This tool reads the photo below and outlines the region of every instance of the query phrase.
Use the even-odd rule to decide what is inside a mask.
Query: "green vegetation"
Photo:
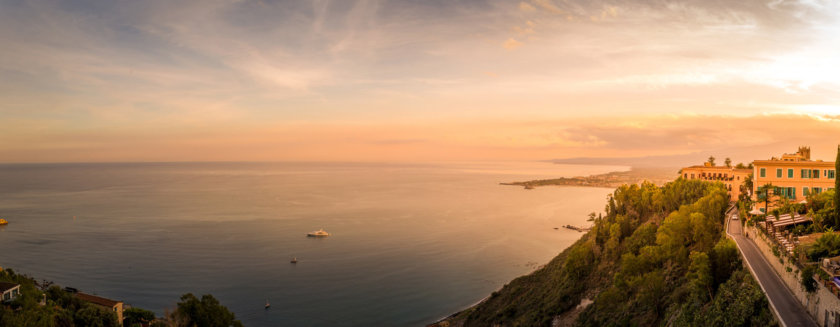
[[[833,188],[816,194],[812,193],[807,196],[807,213],[813,217],[813,223],[807,228],[806,232],[810,233],[826,231],[830,229],[840,229],[840,226],[834,225],[834,217],[835,211],[834,198],[837,193]],[[800,212],[806,211],[802,208],[796,208],[801,210]]]
[[[233,313],[223,306],[211,295],[203,295],[200,299],[189,293],[181,296],[181,300],[177,305],[177,309],[170,317],[172,321],[176,322],[177,326],[227,327],[230,326],[238,327],[242,327],[242,323],[236,319]]]
[[[116,327],[120,325],[115,313],[107,309],[85,302],[58,286],[45,281],[39,285],[35,280],[28,276],[16,273],[13,269],[0,270],[0,281],[20,284],[21,295],[8,304],[0,304],[0,326],[63,327],[83,326],[88,327]],[[204,326],[215,327],[242,326],[233,313],[223,306],[211,295],[204,295],[199,299],[189,293],[182,296],[176,310],[167,317],[156,320],[153,312],[137,308],[125,309],[123,325],[127,327],[139,326],[143,322],[151,322],[151,326],[164,326],[185,327]]]
[[[806,265],[801,272],[800,281],[803,288],[806,292],[811,293],[817,292],[818,285],[816,281],[813,277],[819,269],[816,265]]]
[[[829,231],[818,238],[815,243],[805,249],[805,253],[810,261],[817,261],[821,258],[830,257],[834,257],[840,255],[840,233]]]
[[[155,319],[155,314],[151,311],[138,308],[130,308],[123,311],[124,320],[124,326],[131,327],[142,326],[142,323],[146,323],[151,322]]]
[[[835,178],[834,196],[833,196],[835,207],[833,217],[833,222],[836,229],[840,230],[840,178]],[[838,145],[837,157],[835,163],[835,172],[840,175],[840,145]]]
[[[649,183],[620,186],[608,199],[605,216],[593,218],[593,229],[540,270],[512,281],[481,304],[456,316],[452,321],[453,325],[476,326],[550,326],[555,317],[571,311],[586,297],[595,301],[580,312],[575,321],[577,326],[643,326],[664,325],[687,326],[764,326],[774,324],[763,293],[743,266],[735,243],[723,237],[723,214],[728,202],[728,195],[723,185],[694,180],[679,179],[659,188]]]
[[[12,269],[0,271],[0,281],[20,284],[21,295],[8,305],[0,305],[0,326],[83,326],[104,327],[119,326],[116,315],[112,312],[82,301],[66,293],[56,286],[52,286],[43,292],[33,279],[25,275],[18,274]],[[39,304],[46,297],[46,305]]]

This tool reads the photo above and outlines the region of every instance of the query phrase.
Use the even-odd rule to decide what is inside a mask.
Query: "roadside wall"
[[[828,327],[840,327],[840,299],[835,295],[818,280],[818,291],[813,294],[808,294],[801,286],[798,267],[788,262],[787,257],[782,256],[784,262],[782,263],[779,258],[773,254],[771,243],[763,233],[758,232],[755,227],[748,227],[744,226],[744,231],[748,233],[748,237],[753,240],[766,260],[768,261],[786,285],[807,310],[812,317],[818,322],[819,326]],[[792,270],[790,272],[786,271],[788,267]]]

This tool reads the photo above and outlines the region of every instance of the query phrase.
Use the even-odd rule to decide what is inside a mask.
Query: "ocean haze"
[[[548,261],[582,235],[559,227],[566,224],[585,225],[588,212],[601,212],[609,188],[547,187],[530,190],[497,184],[504,181],[578,176],[628,169],[620,166],[559,165],[545,162],[487,162],[479,163],[415,164],[207,163],[87,164],[0,164],[0,215],[11,222],[0,230],[0,266],[155,311],[158,315],[174,307],[181,293],[213,294],[248,326],[344,326],[367,325],[414,326],[427,323],[475,303],[510,280]],[[307,238],[304,233],[323,227],[334,235],[324,239]],[[300,260],[295,266],[288,261],[293,255]],[[262,309],[267,298],[273,308]]]

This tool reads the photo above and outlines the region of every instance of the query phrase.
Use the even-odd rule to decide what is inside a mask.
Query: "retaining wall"
[[[821,280],[817,280],[819,285],[817,292],[809,294],[802,288],[799,276],[799,269],[788,261],[788,257],[784,255],[784,250],[780,250],[780,255],[784,262],[780,262],[780,257],[775,256],[772,250],[771,241],[767,239],[766,235],[760,232],[754,227],[748,227],[744,226],[744,231],[748,233],[748,237],[753,240],[762,254],[781,278],[787,287],[803,305],[811,316],[818,322],[819,326],[828,327],[840,327],[840,299],[827,288],[823,284]],[[789,273],[786,268],[791,268]]]

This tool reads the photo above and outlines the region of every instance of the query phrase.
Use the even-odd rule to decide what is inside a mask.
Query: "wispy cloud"
[[[133,133],[114,138],[129,143],[135,138],[160,141],[180,130],[195,130],[208,140],[231,137],[234,144],[238,138],[218,131],[303,122],[314,129],[360,121],[375,125],[482,120],[577,121],[586,116],[604,119],[617,115],[630,118],[675,113],[687,121],[692,113],[714,116],[731,113],[747,116],[774,113],[838,114],[840,85],[838,66],[840,35],[840,4],[826,1],[722,2],[691,0],[681,2],[538,0],[509,1],[491,0],[437,3],[418,1],[183,1],[175,5],[167,1],[118,2],[93,0],[64,3],[38,0],[0,3],[0,82],[0,114],[5,122],[18,122],[19,144],[3,143],[7,155],[12,147],[29,155],[55,145],[73,147],[83,144],[105,149],[93,137],[65,146],[54,135]],[[559,127],[544,128],[535,122],[532,129],[522,127],[501,138],[481,127],[469,127],[509,153],[517,147],[537,158],[539,151],[579,146],[606,150],[625,133],[651,142],[663,137],[678,143],[661,151],[720,140],[701,138],[703,131],[688,135],[645,134],[633,128]],[[443,130],[451,139],[436,139],[420,132],[396,135],[386,128],[379,131],[390,136],[365,139],[365,151],[374,151],[378,140],[428,140],[411,146],[452,143],[477,149],[491,144],[458,132]],[[280,137],[321,144],[341,140],[290,127]],[[752,141],[758,133],[739,136]]]

